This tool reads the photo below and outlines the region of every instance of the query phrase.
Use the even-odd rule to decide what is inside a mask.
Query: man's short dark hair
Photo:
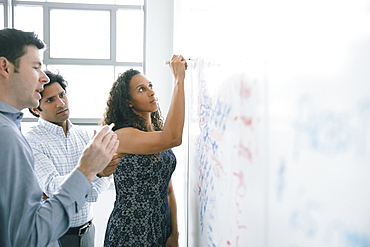
[[[26,54],[26,46],[30,45],[34,45],[39,49],[44,49],[45,45],[38,37],[34,32],[26,32],[12,28],[0,29],[0,57],[4,57],[10,62],[17,67],[19,66],[19,62],[21,57]]]

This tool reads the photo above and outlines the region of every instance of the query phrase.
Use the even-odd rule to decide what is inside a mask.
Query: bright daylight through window
[[[26,31],[34,31],[48,45],[43,55],[43,59],[46,69],[53,71],[58,71],[68,80],[68,97],[72,107],[70,117],[82,124],[96,124],[102,118],[110,88],[118,74],[129,68],[133,68],[143,71],[144,63],[144,33],[145,29],[144,22],[144,0],[54,0],[40,1],[8,1],[6,6],[6,1],[0,1],[3,6],[0,10],[1,18],[0,23],[2,27],[12,27]],[[25,117],[23,122],[33,122],[37,120],[24,109]],[[14,14],[13,19],[10,14],[14,8]]]

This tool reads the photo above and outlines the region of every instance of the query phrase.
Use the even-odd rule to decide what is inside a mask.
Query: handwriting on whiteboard
[[[192,110],[196,111],[196,116],[193,120],[197,129],[195,139],[195,157],[192,170],[196,170],[196,186],[193,191],[198,195],[199,205],[199,226],[204,240],[208,246],[240,246],[245,240],[245,233],[248,229],[245,206],[248,202],[248,196],[247,179],[253,174],[248,174],[248,166],[257,165],[259,152],[258,143],[258,133],[260,118],[257,105],[259,100],[257,90],[259,81],[250,79],[244,74],[235,74],[222,80],[216,76],[217,72],[214,65],[204,64],[204,61],[197,61],[193,67]],[[216,84],[219,90],[214,90]]]

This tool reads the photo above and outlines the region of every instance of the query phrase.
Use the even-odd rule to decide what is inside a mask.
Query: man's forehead
[[[53,82],[48,86],[44,87],[43,96],[42,98],[49,98],[58,96],[60,93],[65,92],[63,88],[62,88],[58,82]]]
[[[41,65],[42,63],[41,56],[41,52],[37,47],[32,45],[27,45],[25,49],[25,53],[21,58],[21,60],[30,60],[30,62],[36,63]]]

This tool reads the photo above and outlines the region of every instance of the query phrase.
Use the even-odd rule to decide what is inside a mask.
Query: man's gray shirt
[[[74,170],[61,186],[60,190],[50,199],[42,203],[42,192],[34,173],[34,159],[32,151],[28,143],[20,131],[20,125],[23,115],[19,110],[1,101],[0,102],[0,246],[4,247],[19,246],[58,246],[57,239],[65,233],[69,226],[70,220],[79,209],[85,204],[87,195],[91,192],[91,184],[83,174],[78,170]]]

